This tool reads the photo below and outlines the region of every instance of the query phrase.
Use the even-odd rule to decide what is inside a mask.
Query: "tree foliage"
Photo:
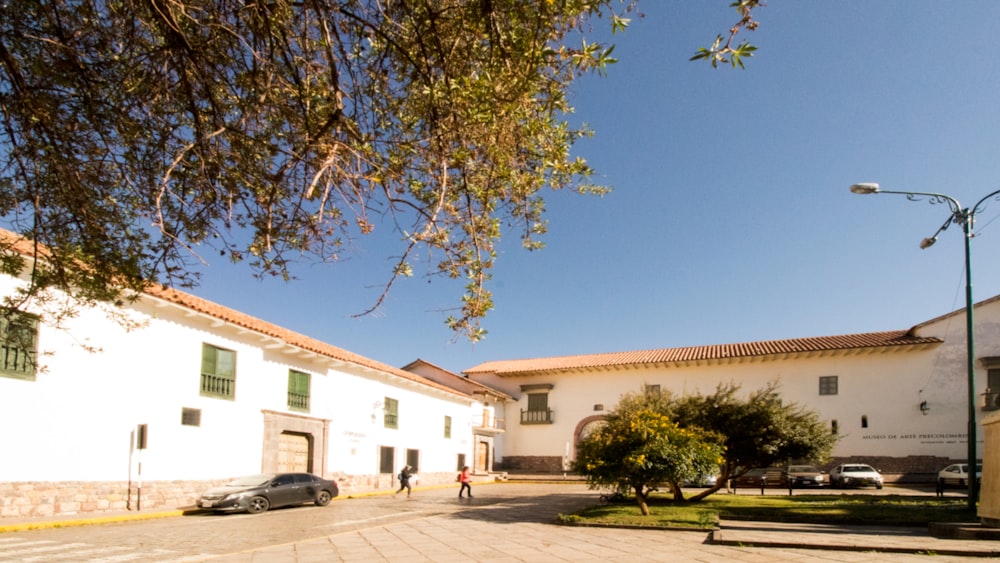
[[[633,493],[643,515],[649,515],[648,495],[652,490],[667,485],[679,492],[679,483],[710,473],[716,469],[722,460],[721,436],[692,426],[683,427],[668,416],[670,397],[665,393],[648,391],[626,395],[608,415],[604,424],[582,440],[577,449],[576,470],[585,476],[591,488],[606,487]]]
[[[614,46],[587,40],[592,24],[604,17],[615,33],[625,28],[635,0],[572,0],[525,2],[507,0],[19,0],[0,3],[0,224],[47,249],[46,261],[36,263],[28,292],[62,288],[85,302],[119,300],[156,283],[189,288],[198,283],[197,265],[216,257],[248,264],[256,275],[290,279],[296,260],[337,261],[353,239],[384,229],[400,242],[384,287],[414,272],[413,262],[426,259],[428,274],[466,280],[461,309],[446,320],[452,329],[475,340],[486,334],[479,322],[493,306],[488,284],[501,234],[514,229],[527,249],[540,248],[545,229],[543,187],[601,194],[606,188],[592,183],[589,164],[571,154],[572,144],[590,131],[568,125],[567,87],[580,75],[606,70]],[[12,245],[1,244],[0,257],[6,272],[17,266]]]
[[[728,39],[720,34],[709,48],[699,48],[690,60],[708,60],[715,69],[721,63],[729,63],[733,67],[746,68],[743,59],[752,57],[757,48],[745,40],[733,46],[739,32],[744,29],[751,31],[758,29],[759,23],[753,16],[753,10],[763,5],[760,0],[735,0],[730,6],[736,8],[740,15],[740,20],[730,27]]]
[[[751,469],[776,465],[799,460],[822,461],[828,457],[838,438],[819,419],[816,413],[794,403],[787,403],[781,398],[777,383],[772,382],[764,387],[744,395],[736,383],[720,384],[711,395],[694,394],[676,397],[666,391],[647,391],[625,395],[605,419],[605,424],[583,439],[577,449],[576,470],[585,476],[592,487],[609,487],[622,491],[632,491],[644,514],[648,514],[647,497],[651,489],[666,486],[671,490],[675,501],[684,501],[681,484],[708,474],[719,473],[716,484],[686,500],[698,501],[721,489],[729,478],[741,476]]]
[[[694,496],[690,500],[699,500],[724,487],[727,480],[744,474],[751,469],[783,464],[793,460],[821,461],[828,458],[838,437],[819,419],[818,414],[794,403],[785,403],[779,393],[778,383],[773,382],[762,388],[741,397],[741,386],[733,383],[719,385],[714,393],[707,395],[696,394],[679,398],[671,407],[671,414],[682,424],[717,432],[725,437],[725,452],[719,468],[720,474],[716,485]]]

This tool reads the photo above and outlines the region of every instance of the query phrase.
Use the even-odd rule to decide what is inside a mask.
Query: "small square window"
[[[819,379],[819,395],[838,395],[838,376],[821,376]]]
[[[192,408],[182,408],[182,412],[181,425],[200,427],[201,414],[201,410]]]

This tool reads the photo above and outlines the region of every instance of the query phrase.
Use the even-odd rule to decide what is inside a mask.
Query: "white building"
[[[405,463],[417,468],[421,483],[452,482],[457,471],[474,457],[472,412],[482,413],[483,393],[469,393],[363,357],[179,291],[155,287],[122,310],[136,326],[127,329],[99,309],[83,308],[60,329],[32,316],[18,315],[0,320],[0,427],[0,448],[5,462],[0,465],[0,517],[192,505],[200,492],[224,479],[266,471],[307,471],[340,481],[341,493],[397,487],[394,476]],[[26,280],[0,276],[0,294],[8,295]]]
[[[504,451],[497,467],[508,471],[559,472],[574,457],[575,445],[591,422],[602,419],[604,410],[612,409],[622,395],[651,384],[677,394],[713,392],[719,383],[737,382],[746,393],[777,380],[784,399],[814,409],[840,437],[829,465],[839,460],[864,460],[875,464],[897,481],[933,480],[932,474],[952,460],[965,460],[967,455],[968,400],[965,309],[899,331],[588,355],[487,362],[464,371],[470,378],[515,396],[508,420]],[[976,347],[975,390],[977,419],[997,406],[992,390],[1000,390],[1000,296],[977,304],[974,311]],[[981,459],[983,431],[978,423],[976,435]]]
[[[490,362],[465,370],[466,378],[419,359],[400,370],[179,291],[155,287],[115,313],[132,321],[118,324],[104,309],[84,308],[61,327],[49,326],[45,316],[0,316],[0,453],[0,517],[163,507],[190,506],[201,491],[227,478],[264,471],[302,470],[338,480],[342,493],[396,488],[395,474],[405,463],[417,468],[422,484],[453,483],[455,472],[466,464],[483,474],[496,470],[558,473],[569,469],[579,437],[626,393],[653,384],[677,393],[712,392],[719,383],[738,382],[747,393],[776,380],[785,399],[816,410],[840,437],[834,459],[860,459],[879,465],[891,480],[931,480],[933,470],[966,456],[968,408],[964,309],[899,331],[682,348]],[[1000,378],[1000,296],[976,305],[976,415],[996,409]],[[10,295],[25,279],[0,276],[0,295]],[[982,428],[976,430],[981,454]]]
[[[470,415],[470,421],[473,437],[474,457],[469,465],[473,472],[480,474],[492,472],[495,466],[494,460],[497,451],[503,452],[503,439],[506,429],[505,406],[514,399],[507,394],[446,370],[429,362],[419,359],[403,367],[403,370],[418,374],[428,379],[456,389],[476,398],[477,402],[473,405]]]

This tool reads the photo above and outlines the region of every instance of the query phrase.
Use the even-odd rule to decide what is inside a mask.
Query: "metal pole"
[[[971,266],[971,247],[970,243],[973,218],[973,212],[966,210],[963,214],[963,229],[965,241],[966,297],[967,365],[968,407],[968,470],[967,475],[968,497],[967,502],[968,510],[976,511],[977,489],[976,469],[977,465],[976,424],[975,401],[974,347],[973,296]]]

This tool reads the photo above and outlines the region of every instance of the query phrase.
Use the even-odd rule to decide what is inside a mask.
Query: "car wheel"
[[[332,498],[331,492],[324,490],[320,490],[315,499],[315,504],[318,506],[325,506],[329,504]]]
[[[257,496],[250,499],[248,503],[248,512],[252,514],[258,514],[267,511],[270,505],[268,500],[262,496]]]
[[[877,484],[876,487],[876,489],[881,490],[883,487],[883,485],[881,484]]]
[[[958,484],[959,487],[961,488],[965,488],[966,486],[966,480],[964,479],[959,479]]]

